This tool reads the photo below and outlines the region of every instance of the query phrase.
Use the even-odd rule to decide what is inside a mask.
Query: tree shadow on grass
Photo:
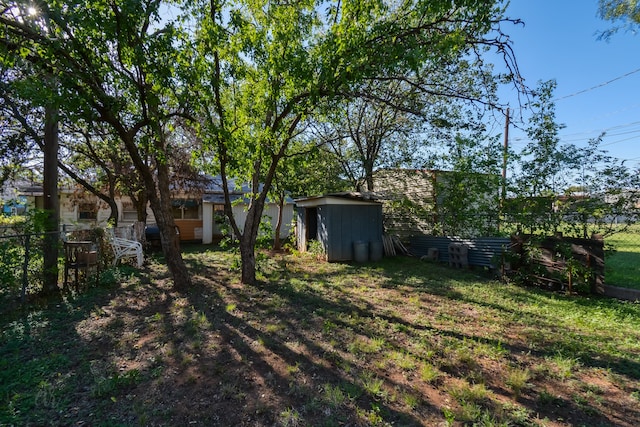
[[[79,421],[94,423],[99,421],[104,409],[103,402],[99,399],[90,405],[81,404],[96,390],[97,378],[91,373],[91,360],[104,359],[104,349],[111,344],[107,342],[90,342],[78,334],[77,325],[89,318],[99,316],[100,307],[108,307],[117,295],[118,286],[101,286],[85,289],[81,293],[71,292],[39,299],[35,304],[26,305],[18,309],[0,316],[1,334],[0,343],[1,385],[0,425],[69,425]]]
[[[515,364],[527,350],[523,343],[462,329],[455,318],[438,320],[439,312],[456,303],[491,310],[516,310],[493,302],[472,299],[458,288],[475,275],[413,265],[405,260],[389,261],[387,265],[321,265],[317,267],[275,259],[263,269],[264,282],[254,286],[240,285],[234,272],[214,251],[208,255],[194,253],[187,256],[190,267],[196,274],[195,286],[183,294],[173,291],[165,270],[152,261],[141,275],[122,268],[120,284],[65,298],[62,307],[50,307],[3,322],[2,362],[9,366],[36,360],[27,366],[33,377],[22,382],[19,369],[9,373],[0,423],[123,425],[385,425],[441,425],[449,409],[461,422],[466,418],[447,385],[484,380],[491,391],[502,398],[478,401],[484,415],[510,411],[497,402],[509,399],[509,392],[491,357]],[[531,412],[558,418],[567,409],[577,424],[607,424],[605,417],[567,395],[557,395],[551,404],[540,404],[536,388],[525,390],[519,402]],[[434,363],[440,379],[425,382],[421,368]],[[631,421],[640,419],[640,414],[623,407]],[[402,311],[412,301],[419,305],[419,309]],[[502,421],[515,422],[515,414],[502,417]],[[503,353],[472,353],[480,348]],[[423,300],[439,306],[420,306]],[[422,268],[434,269],[429,275]]]
[[[421,425],[420,417],[410,411],[404,411],[388,402],[383,389],[370,390],[362,378],[368,378],[353,361],[339,349],[328,346],[308,328],[319,319],[309,319],[310,311],[297,312],[295,307],[313,307],[344,312],[351,310],[348,306],[333,307],[333,303],[313,295],[311,301],[302,301],[296,297],[296,304],[291,304],[289,290],[283,294],[273,293],[274,289],[244,287],[231,289],[225,300],[214,306],[217,310],[197,298],[190,300],[194,307],[212,319],[211,328],[219,333],[220,349],[215,357],[210,357],[199,367],[224,365],[221,381],[238,389],[235,394],[242,394],[243,407],[241,411],[226,411],[225,423],[254,422],[262,426],[285,422],[288,417],[299,417],[300,425],[338,425],[346,423],[362,423],[369,418],[374,421],[378,418],[403,425]],[[437,409],[424,402],[422,410],[438,413]],[[228,393],[213,396],[224,405]],[[402,386],[386,380],[385,388],[397,388]],[[243,378],[242,384],[237,383],[237,378]]]
[[[445,336],[457,342],[472,342],[493,348],[498,348],[513,355],[512,363],[520,359],[519,354],[531,354],[533,360],[544,360],[559,356],[568,358],[577,357],[582,368],[606,368],[609,373],[637,378],[638,359],[630,357],[613,357],[589,344],[590,336],[572,333],[563,336],[562,331],[566,330],[568,326],[555,324],[553,320],[546,316],[529,314],[533,325],[540,325],[542,329],[556,330],[558,334],[544,339],[534,351],[525,340],[513,342],[508,338],[489,338],[479,335],[484,332],[462,333],[456,325],[450,329],[443,327],[424,326],[401,317],[390,315],[385,311],[368,304],[366,298],[356,299],[338,298],[333,300],[332,309],[321,308],[323,315],[328,315],[341,328],[351,328],[364,335],[375,336],[366,326],[366,319],[375,317],[406,332],[418,336],[425,330],[440,337]],[[441,296],[448,300],[454,300],[466,305],[471,304],[498,312],[508,312],[515,320],[519,314],[516,308],[520,304],[550,304],[554,296],[545,295],[535,289],[528,295],[528,290],[516,289],[511,299],[516,304],[500,304],[472,297],[470,293],[456,291],[467,279],[471,284],[479,278],[472,273],[444,274],[440,271],[435,271],[439,278],[435,284],[432,274],[416,280],[422,273],[414,270],[409,274],[393,266],[389,270],[376,268],[376,274],[382,274],[391,280],[384,287],[408,288],[418,292]],[[301,298],[301,293],[286,284],[272,284],[269,288],[269,294],[298,294],[290,298],[292,304],[306,306],[304,299],[323,301],[323,297],[315,294]],[[564,407],[570,409],[572,413],[591,421],[606,424],[606,418],[600,416],[592,407],[566,399]],[[344,315],[349,315],[359,318],[364,324],[358,327],[349,322],[343,322]],[[469,370],[461,369],[450,373],[462,376],[468,375]],[[309,282],[317,279],[328,280],[325,273],[322,277],[306,276]],[[562,416],[561,412],[550,410],[549,414],[553,416]],[[532,405],[531,411],[540,411],[540,405]],[[351,273],[356,275],[360,267],[355,266]],[[444,283],[450,274],[453,282]],[[634,417],[639,416],[636,410]],[[407,299],[411,298],[408,292]]]

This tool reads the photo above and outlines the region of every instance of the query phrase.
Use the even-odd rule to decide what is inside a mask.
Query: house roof
[[[225,203],[224,194],[224,187],[220,176],[212,177],[211,178],[207,187],[204,191],[202,198],[203,203],[223,204]],[[246,182],[237,187],[235,179],[231,178],[227,180],[227,186],[231,201],[232,202],[242,198],[245,203],[249,203],[249,198],[244,196],[253,192],[250,187]],[[287,195],[285,199],[285,204],[290,204],[295,201]],[[258,191],[262,191],[265,185],[260,182]],[[268,198],[266,203],[276,203],[269,198]]]
[[[221,176],[209,177],[207,185],[204,189],[204,194],[224,194],[223,182]],[[235,194],[239,195],[246,194],[252,192],[248,184],[244,183],[237,187],[236,184],[236,180],[230,177],[227,181],[227,188],[230,194]]]
[[[220,204],[224,204],[225,202],[224,193],[204,193],[201,200],[205,203]],[[241,194],[230,194],[231,203],[243,197]]]

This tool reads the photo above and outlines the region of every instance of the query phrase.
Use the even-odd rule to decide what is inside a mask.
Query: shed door
[[[305,209],[306,219],[306,241],[307,245],[310,240],[317,240],[318,228],[318,211],[317,207],[311,207]]]

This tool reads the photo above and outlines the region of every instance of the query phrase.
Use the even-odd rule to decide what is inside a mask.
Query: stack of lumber
[[[383,240],[384,252],[386,256],[394,256],[399,253],[405,255],[409,255],[409,251],[407,249],[400,240],[398,236],[383,235]]]

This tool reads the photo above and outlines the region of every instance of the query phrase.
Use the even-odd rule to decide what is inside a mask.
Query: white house
[[[224,212],[224,192],[220,177],[214,177],[204,193],[202,199],[202,242],[206,244],[219,240],[230,232]],[[246,196],[251,191],[247,185],[236,188],[234,180],[229,180],[228,185],[233,213],[235,219],[239,228],[243,230],[246,218],[249,201]],[[286,238],[292,233],[294,204],[293,200],[287,197],[282,214],[282,224],[279,237]],[[263,220],[269,222],[273,233],[277,225],[279,206],[274,201],[268,200],[263,213]]]
[[[206,244],[218,241],[226,235],[230,234],[230,229],[223,226],[226,222],[224,215],[224,195],[219,178],[212,178],[203,191],[202,197],[178,192],[173,197],[173,213],[175,222],[179,229],[181,241],[200,241]],[[110,214],[109,206],[94,195],[79,188],[60,189],[60,224],[75,229],[85,229],[98,226],[105,227]],[[236,190],[233,180],[229,185],[233,207],[233,214],[241,231],[244,226],[249,200],[244,196],[249,193],[249,188],[245,185]],[[118,207],[118,226],[132,225],[138,218],[135,207],[128,196],[116,196],[115,202]],[[21,187],[18,192],[32,207],[42,208],[42,186]],[[293,209],[293,201],[288,197],[283,210],[283,220],[280,234],[282,239],[288,237],[292,231]],[[271,229],[275,231],[278,215],[278,205],[269,200],[265,207],[263,218],[271,224]],[[156,224],[153,212],[147,206],[147,225]]]

